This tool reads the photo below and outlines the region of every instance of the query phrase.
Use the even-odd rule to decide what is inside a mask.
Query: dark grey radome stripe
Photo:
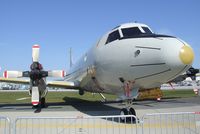
[[[151,47],[146,47],[140,46],[136,46],[136,48],[137,48],[150,49],[161,50],[161,48]]]
[[[154,63],[150,64],[143,64],[133,65],[129,65],[132,67],[145,66],[150,66],[161,65],[165,65],[167,63]]]
[[[168,80],[168,81],[176,76],[182,72],[184,71],[182,70],[186,70],[184,69],[188,66],[187,65],[182,69],[180,70],[182,71],[180,71],[175,75],[169,79]]]
[[[159,75],[163,73],[165,73],[171,71],[171,69],[169,69],[156,73],[152,74],[141,77],[134,79],[137,80],[149,77]]]

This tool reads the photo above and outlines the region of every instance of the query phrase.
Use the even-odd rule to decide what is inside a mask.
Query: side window
[[[107,39],[106,44],[107,44],[118,39],[120,39],[120,35],[118,30],[115,31],[109,34],[108,38]]]
[[[152,33],[148,27],[142,27],[142,28],[145,32],[145,33],[149,34],[153,34]]]

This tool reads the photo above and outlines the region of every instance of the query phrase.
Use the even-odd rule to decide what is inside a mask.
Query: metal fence
[[[11,125],[10,121],[8,117],[0,116],[0,134],[10,134],[11,129]]]
[[[20,117],[15,120],[15,124],[14,133],[17,134],[123,134],[129,134],[138,133],[137,130],[137,123],[138,121],[136,117],[128,115],[129,116],[102,116],[84,117],[80,116],[75,118],[67,117],[66,118],[60,117]],[[125,121],[123,122],[120,121],[120,118],[125,118]]]
[[[200,112],[178,112],[174,113],[160,113],[146,114],[140,119],[132,115],[114,116],[93,116],[85,117],[81,116],[75,117],[18,117],[14,122],[12,132],[15,134],[200,134]],[[0,116],[0,134],[11,134],[11,124],[9,118]],[[124,118],[126,120],[123,122],[121,122],[120,118]]]
[[[144,134],[148,133],[146,134],[200,134],[200,112],[178,112],[176,113],[160,113],[148,114],[144,115],[142,120],[143,122],[142,129],[142,133]]]

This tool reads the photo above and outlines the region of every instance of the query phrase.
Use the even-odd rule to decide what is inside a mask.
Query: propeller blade
[[[19,71],[4,71],[3,76],[5,78],[18,78],[23,77],[23,72]]]
[[[48,71],[48,76],[51,77],[61,77],[61,78],[65,76],[65,71],[63,70],[50,70],[52,71]]]
[[[39,52],[40,46],[38,45],[33,45],[32,50],[32,58],[33,62],[38,62],[39,60]]]
[[[32,95],[31,99],[33,99],[31,101],[33,106],[37,106],[40,102],[40,98],[38,86],[33,86],[32,89]]]

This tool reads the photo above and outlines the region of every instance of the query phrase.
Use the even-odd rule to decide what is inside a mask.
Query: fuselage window
[[[122,29],[123,36],[126,37],[132,37],[133,36],[142,34],[142,33],[138,27],[134,27],[130,28],[126,28]]]
[[[145,32],[147,34],[152,34],[151,30],[147,27],[142,27],[142,28]]]
[[[120,39],[120,35],[118,30],[115,31],[109,34],[108,38],[107,39],[106,44],[107,44],[118,39]]]

